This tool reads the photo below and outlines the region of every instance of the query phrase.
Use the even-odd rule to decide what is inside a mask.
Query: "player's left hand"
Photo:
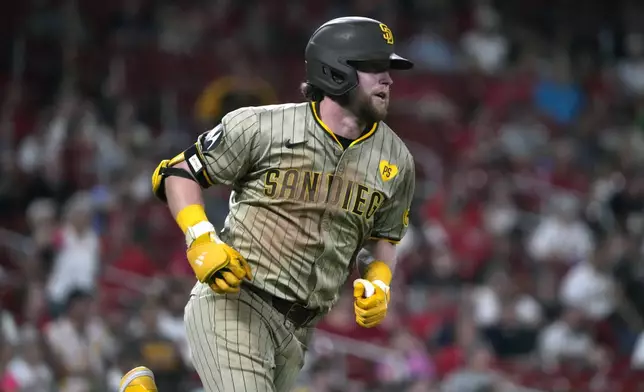
[[[386,317],[388,304],[390,299],[389,288],[384,282],[378,281],[371,282],[365,279],[356,279],[353,284],[354,288],[354,309],[356,317],[356,323],[362,327],[367,328],[371,328],[377,326]]]
[[[193,269],[198,280],[203,283],[207,283],[213,291],[220,294],[229,293],[238,293],[244,279],[252,280],[252,275],[251,270],[247,262],[238,251],[234,249],[222,241],[213,233],[206,233],[195,240],[188,249],[187,256],[189,262]]]

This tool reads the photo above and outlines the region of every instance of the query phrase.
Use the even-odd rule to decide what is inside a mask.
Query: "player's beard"
[[[388,111],[388,103],[389,105],[388,97],[382,99],[370,93],[368,93],[359,88],[353,90],[351,93],[350,102],[350,106],[353,113],[355,113],[358,118],[368,124],[381,121],[386,118]]]

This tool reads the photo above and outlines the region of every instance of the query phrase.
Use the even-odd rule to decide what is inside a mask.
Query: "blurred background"
[[[151,197],[149,176],[159,161],[175,155],[229,111],[242,106],[302,100],[297,89],[304,78],[303,52],[308,37],[317,26],[333,17],[351,15],[372,16],[388,24],[396,34],[398,52],[416,61],[415,71],[394,76],[394,102],[387,122],[408,143],[417,163],[417,191],[409,232],[402,244],[388,319],[379,328],[364,330],[355,325],[350,295],[345,297],[319,327],[297,392],[428,391],[644,391],[644,4],[640,1],[522,0],[263,0],[125,0],[103,1],[53,0],[4,1],[0,7],[0,270],[0,390],[8,392],[62,392],[115,391],[122,374],[140,362],[156,371],[161,392],[201,390],[187,351],[182,312],[194,279],[184,256],[184,239],[165,206]],[[228,188],[208,190],[208,213],[220,228],[227,211]]]

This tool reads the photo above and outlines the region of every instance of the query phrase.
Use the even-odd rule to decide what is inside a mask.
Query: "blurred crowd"
[[[122,0],[102,3],[67,0],[27,0],[0,5],[0,47],[10,55],[0,59],[0,390],[8,392],[61,392],[116,391],[121,374],[141,363],[155,370],[161,391],[197,391],[200,387],[186,346],[182,312],[194,278],[185,260],[183,239],[167,209],[150,195],[150,174],[159,161],[175,155],[230,110],[243,106],[302,100],[297,89],[304,76],[303,49],[313,29],[330,18],[345,15],[367,15],[386,22],[396,34],[397,50],[417,63],[414,73],[394,76],[394,100],[388,122],[408,144],[416,159],[418,180],[409,233],[399,248],[400,256],[388,318],[379,328],[364,330],[355,325],[350,294],[321,323],[298,387],[299,392],[426,391],[644,391],[644,84],[644,5],[637,1],[479,0],[331,0],[319,3],[291,0]],[[220,228],[226,214],[228,189],[208,190],[207,213]]]

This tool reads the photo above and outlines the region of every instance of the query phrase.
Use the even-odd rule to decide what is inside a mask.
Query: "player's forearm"
[[[173,216],[176,220],[181,229],[185,232],[187,228],[207,219],[203,207],[204,203],[201,188],[197,182],[185,178],[174,176],[170,176],[165,181],[165,189],[167,200],[167,204]],[[180,168],[188,170],[187,162],[182,162],[175,165],[174,167]]]
[[[396,265],[396,257],[395,246],[387,241],[378,240],[376,241],[369,241],[358,254],[357,259],[357,267],[361,276],[368,279],[370,275],[374,274],[379,275],[384,275],[384,279],[390,280]]]
[[[361,276],[363,275],[368,265],[374,261],[375,259],[369,250],[365,247],[360,250],[356,258],[358,271]]]

